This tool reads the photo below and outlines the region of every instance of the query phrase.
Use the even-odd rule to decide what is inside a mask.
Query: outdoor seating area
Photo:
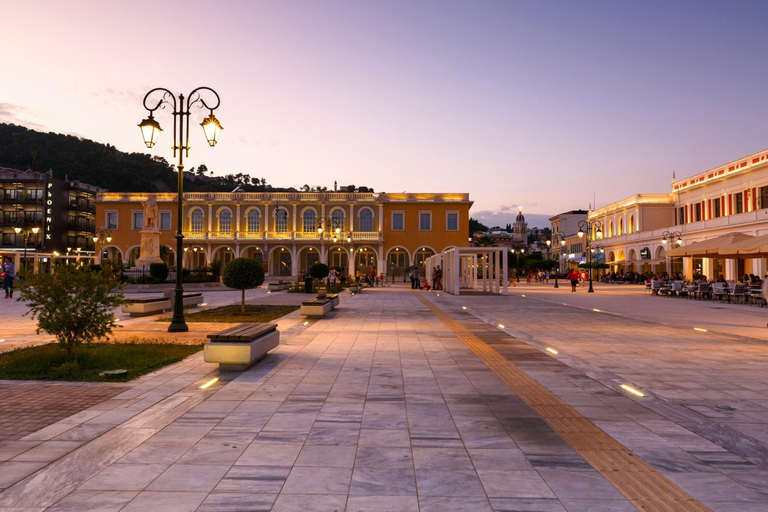
[[[766,305],[761,286],[748,285],[744,283],[713,282],[707,282],[688,284],[679,280],[675,281],[671,280],[665,283],[650,280],[646,282],[646,294],[658,296],[684,298],[696,300],[709,300],[732,303],[764,306]]]

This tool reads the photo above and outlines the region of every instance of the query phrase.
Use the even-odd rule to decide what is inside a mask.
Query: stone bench
[[[363,288],[362,284],[353,284],[351,285],[350,285],[349,289],[351,293],[361,293]]]
[[[172,309],[171,299],[166,297],[155,297],[157,298],[135,299],[130,299],[130,302],[122,305],[120,310],[124,313],[129,313],[131,317],[145,316],[160,313],[164,311]]]
[[[184,308],[188,308],[200,304],[204,302],[204,297],[202,292],[183,292],[183,304]],[[169,309],[173,309],[173,307],[175,300],[175,290],[170,288],[163,290],[164,297],[171,301],[171,305]]]
[[[310,318],[321,318],[331,310],[331,301],[328,299],[315,299],[308,301],[303,301],[300,308],[300,314]]]
[[[268,291],[277,291],[286,290],[290,288],[290,283],[279,282],[277,283],[269,283],[268,286]]]
[[[340,301],[339,296],[338,294],[328,294],[327,297],[331,304],[331,310],[335,310],[335,308],[339,305]]]
[[[219,363],[221,371],[243,371],[265,356],[272,349],[278,347],[280,338],[276,323],[246,323],[207,336],[211,340],[204,345],[204,361],[212,363]]]

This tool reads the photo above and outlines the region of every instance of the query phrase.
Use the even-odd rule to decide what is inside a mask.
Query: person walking
[[[2,266],[2,271],[3,283],[5,294],[5,299],[13,298],[13,285],[15,277],[15,267],[13,261],[10,257],[6,257],[3,265]]]
[[[576,292],[576,288],[579,284],[579,272],[574,269],[573,269],[569,272],[568,277],[569,281],[570,280],[572,288],[572,292]]]

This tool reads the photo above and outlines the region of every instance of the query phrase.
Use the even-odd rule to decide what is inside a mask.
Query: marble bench
[[[171,310],[172,306],[171,299],[166,297],[154,297],[156,298],[133,299],[121,306],[121,311],[124,313],[129,313],[131,317],[145,316],[160,313],[167,310]]]
[[[331,301],[328,299],[314,299],[314,300],[302,302],[299,313],[309,318],[321,318],[331,310]]]
[[[243,371],[264,357],[272,349],[278,347],[280,338],[276,323],[245,323],[207,336],[211,340],[204,345],[204,361],[212,363],[219,363],[221,371]]]
[[[277,282],[279,283],[269,283],[268,286],[268,291],[277,291],[286,290],[290,288],[290,283],[285,283],[281,281]]]
[[[328,294],[327,297],[331,304],[331,310],[335,310],[335,308],[339,305],[340,301],[339,296],[338,294]]]

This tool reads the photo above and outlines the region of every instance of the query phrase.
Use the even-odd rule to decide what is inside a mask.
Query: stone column
[[[293,216],[292,227],[292,231],[295,233],[297,229],[297,205],[293,203],[293,213],[292,218]]]
[[[236,225],[235,229],[236,233],[240,233],[241,223],[241,217],[240,204],[236,204]]]
[[[703,274],[707,277],[707,279],[712,281],[716,280],[718,276],[714,276],[714,263],[713,258],[703,258],[702,263],[702,270]]]
[[[212,204],[209,203],[208,208],[208,232],[212,232],[212,223],[213,217]]]
[[[262,224],[261,228],[265,233],[270,231],[270,225],[269,208],[269,204],[265,204],[264,207],[264,221]]]
[[[725,279],[728,281],[738,281],[740,276],[737,275],[738,270],[737,261],[734,259],[725,259]]]

